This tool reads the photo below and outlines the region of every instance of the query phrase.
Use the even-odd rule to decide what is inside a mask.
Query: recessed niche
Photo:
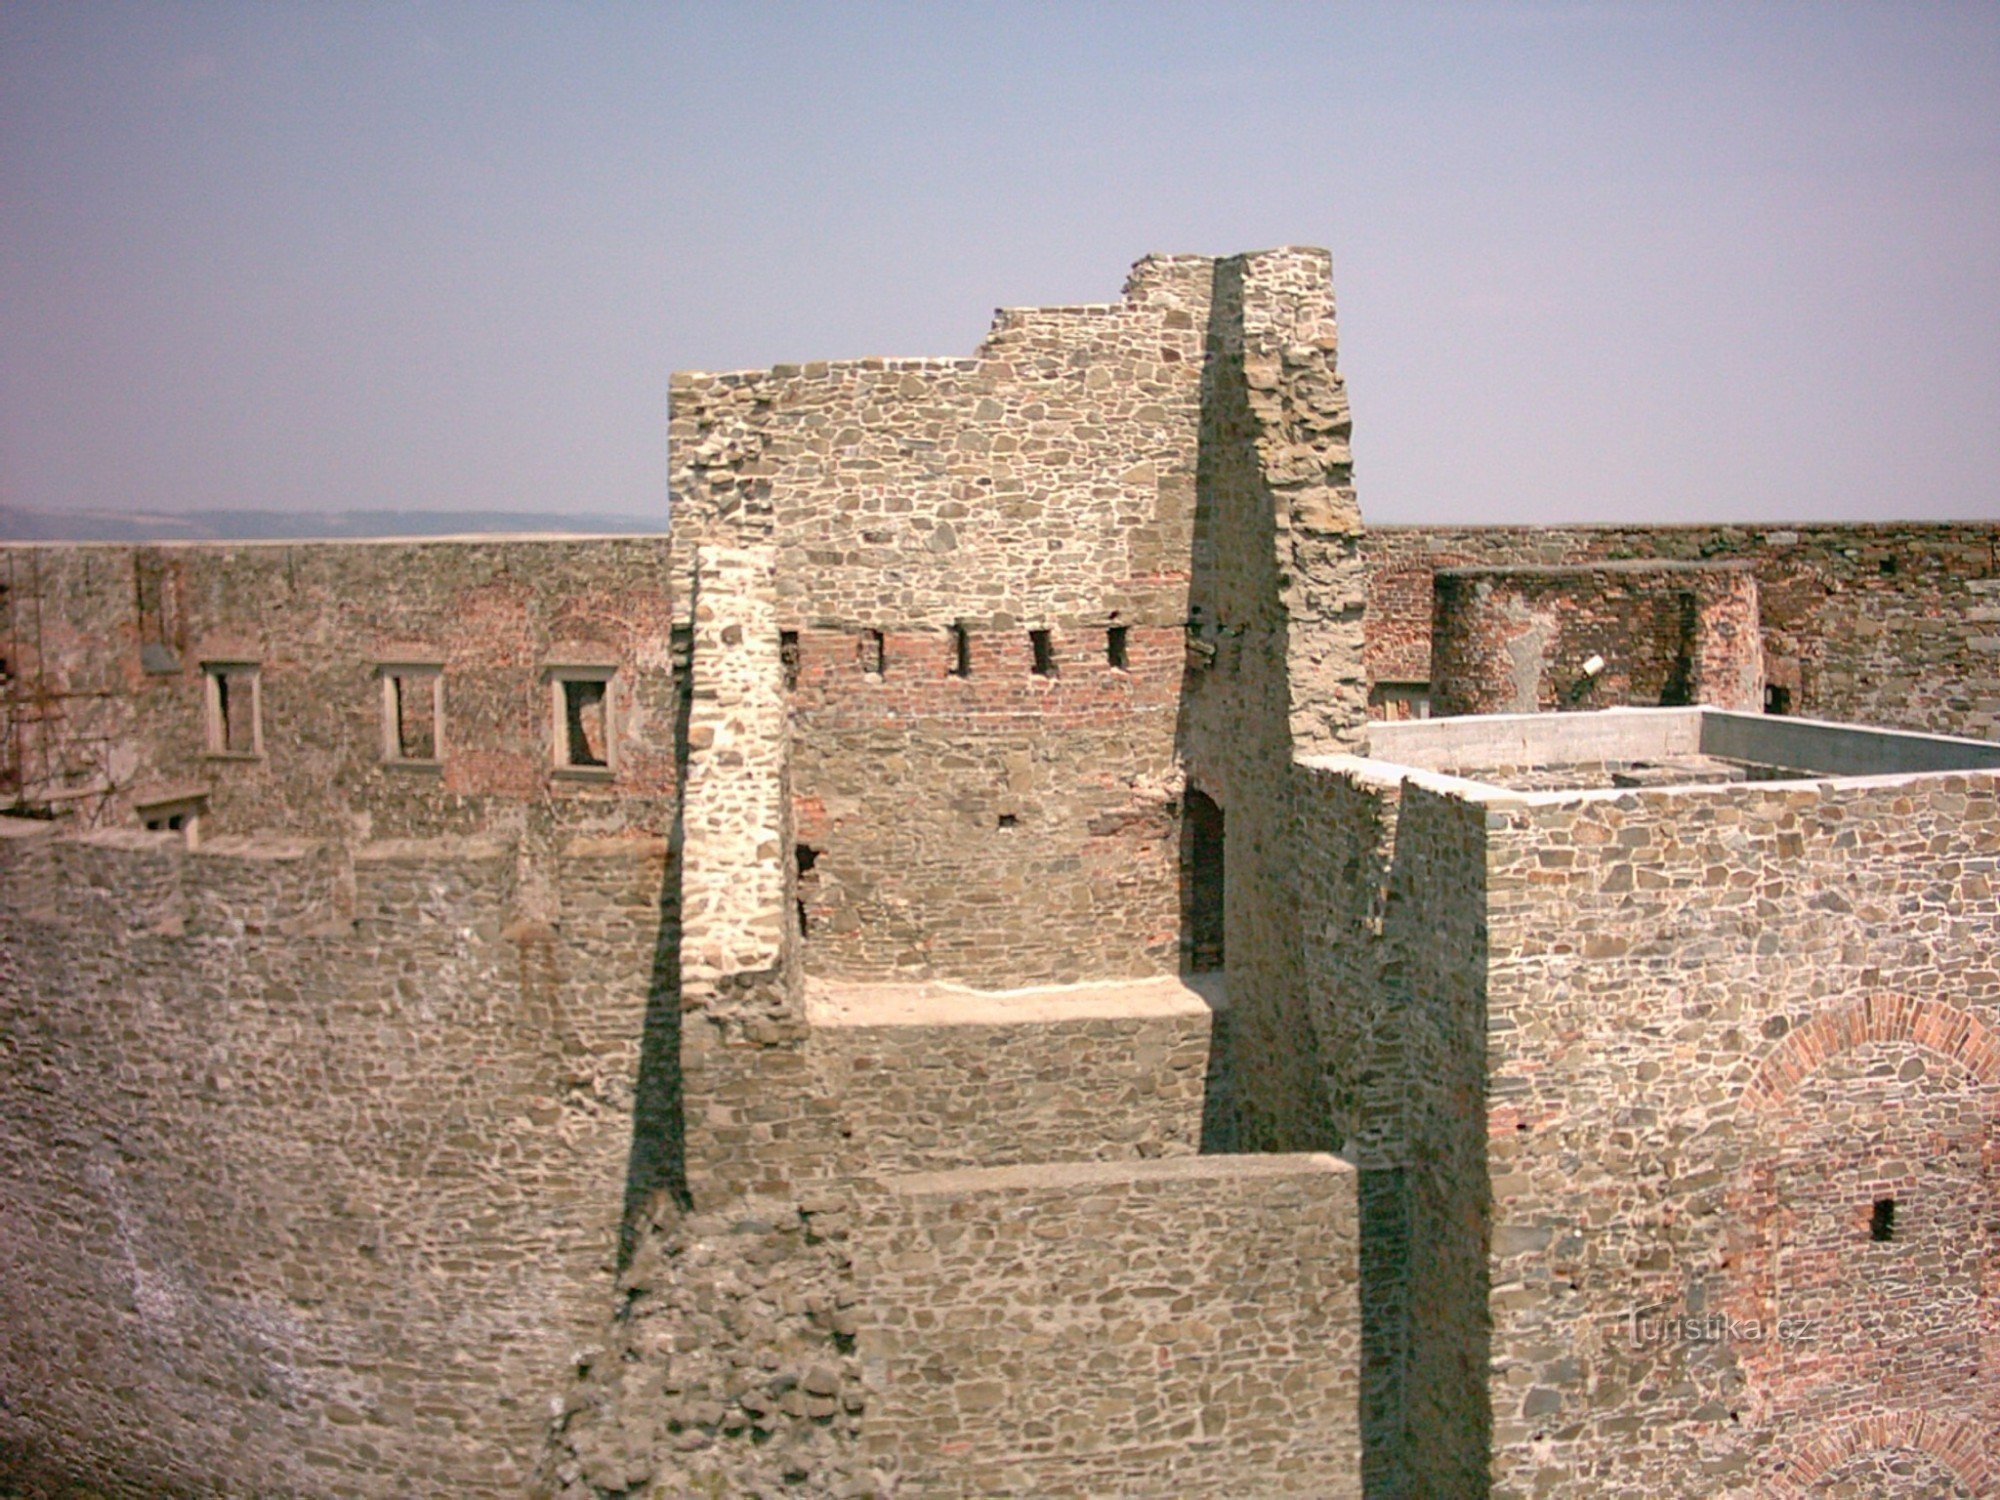
[[[1891,1197],[1874,1200],[1870,1221],[1870,1237],[1873,1242],[1892,1242],[1895,1237],[1897,1205],[1895,1199]]]
[[[1035,675],[1049,677],[1057,676],[1057,670],[1051,632],[1047,629],[1030,630],[1030,637],[1033,660],[1032,670]]]
[[[796,690],[800,679],[800,636],[798,630],[780,630],[780,655],[784,686],[788,692]]]

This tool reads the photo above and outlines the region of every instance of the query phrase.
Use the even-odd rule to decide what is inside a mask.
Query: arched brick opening
[[[1740,1096],[1747,1163],[1729,1195],[1728,1217],[1733,1226],[1724,1300],[1733,1320],[1780,1332],[1739,1350],[1749,1419],[1782,1427],[1765,1494],[1811,1496],[1841,1468],[1869,1455],[1920,1454],[1944,1468],[1968,1496],[1992,1494],[1999,1475],[1985,1424],[1974,1418],[1992,1390],[1996,1319],[1989,1273],[1981,1265],[1979,1222],[2000,1181],[2000,1035],[1974,1015],[1943,1003],[1885,992],[1813,1017],[1774,1046]],[[1977,1114],[1978,1126],[1961,1111],[1949,1132],[1921,1125],[1910,1072],[1925,1055],[1940,1090]],[[1960,1295],[1969,1285],[1980,1306],[1973,1328],[1948,1311],[1949,1293],[1908,1280],[1901,1210],[1910,1210],[1919,1242],[1910,1246],[1924,1277],[1956,1277]],[[1972,1384],[1934,1416],[1916,1407],[1938,1405],[1939,1389],[1911,1385],[1914,1371],[1952,1357]],[[1878,1088],[1896,1103],[1858,1132],[1827,1104],[1841,1099],[1855,1108]],[[1786,1325],[1811,1329],[1809,1343],[1787,1344]],[[1883,1234],[1883,1201],[1897,1207],[1895,1230]],[[1874,1412],[1868,1406],[1892,1400],[1905,1410]],[[1905,1332],[1884,1344],[1877,1324]],[[1906,1493],[1930,1493],[1912,1476]]]
[[[1820,1014],[1788,1034],[1763,1062],[1741,1097],[1743,1107],[1756,1112],[1788,1098],[1802,1081],[1830,1059],[1867,1042],[1907,1042],[1934,1052],[1971,1072],[1985,1086],[2000,1086],[2000,1037],[1969,1013],[1940,1003],[1884,992],[1853,1005]]]
[[[1985,1454],[1986,1435],[1980,1425],[1967,1419],[1937,1418],[1923,1412],[1894,1412],[1858,1419],[1813,1436],[1786,1454],[1780,1469],[1766,1478],[1762,1492],[1774,1500],[1811,1496],[1816,1485],[1849,1460],[1870,1453],[1898,1450],[1918,1452],[1942,1466],[1973,1495],[1992,1495],[1995,1476]]]

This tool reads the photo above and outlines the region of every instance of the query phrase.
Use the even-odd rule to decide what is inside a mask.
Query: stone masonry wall
[[[71,838],[42,825],[0,841],[0,864],[37,859],[43,878],[0,881],[0,1027],[10,1055],[0,1099],[1,1322],[6,1328],[0,1476],[29,1485],[85,1480],[99,1493],[518,1494],[538,1457],[548,1401],[592,1331],[616,1251],[638,1039],[663,921],[664,844],[626,837],[565,842],[541,873],[561,918],[555,924],[518,916],[517,850],[492,840],[402,840],[343,850],[315,839],[221,836],[191,852],[179,835],[108,830]]]
[[[825,362],[736,375],[677,377],[672,401],[677,521],[686,539],[761,538],[777,548],[781,628],[792,633],[797,805],[810,971],[838,979],[944,978],[987,987],[1171,972],[1177,964],[1179,794],[1182,762],[1233,756],[1220,716],[1207,753],[1183,695],[1183,634],[1192,626],[1199,664],[1235,673],[1246,650],[1290,664],[1247,690],[1268,723],[1249,759],[1279,798],[1290,733],[1334,738],[1361,715],[1359,519],[1349,481],[1347,400],[1337,374],[1325,252],[1285,249],[1236,258],[1158,257],[1139,263],[1117,305],[1003,312],[974,360]]]
[[[1329,1156],[1269,1156],[1011,1167],[892,1178],[864,1209],[862,1283],[872,1315],[859,1340],[871,1396],[864,1441],[873,1460],[897,1475],[904,1494],[944,1497],[1003,1493],[1085,1497],[1186,1495],[1359,1496],[1359,1461],[1353,1172]]]
[[[839,990],[819,999],[811,1043],[818,1082],[837,1120],[842,1162],[850,1172],[903,1173],[948,1170],[976,1162],[982,1165],[1186,1155],[1201,1149],[1212,1014],[1200,997],[1165,979],[1132,985],[1049,991],[1003,1002],[960,995],[862,996],[842,1002]]]
[[[1995,739],[2000,733],[2000,528],[1988,523],[1882,525],[1485,528],[1375,528],[1364,545],[1369,568],[1368,669],[1371,684],[1429,681],[1432,571],[1457,566],[1573,565],[1619,559],[1748,560],[1757,576],[1767,683],[1784,692],[1788,712],[1811,717]]]
[[[667,856],[676,795],[670,594],[660,540],[5,548],[6,800],[55,819],[10,819],[0,851],[6,1033],[17,1041],[5,1084],[8,1323],[6,1466],[125,1493],[278,1487],[292,1494],[518,1493],[539,1456],[548,1401],[598,1320],[637,1155],[641,1037],[660,1005],[678,920]],[[413,666],[438,672],[444,712],[428,757],[387,755],[383,669]],[[599,766],[562,767],[552,672],[572,666],[609,681]],[[253,664],[257,725],[224,754],[211,753],[206,661]],[[143,832],[136,809],[164,798],[199,798],[200,835]]]
[[[206,831],[278,830],[340,840],[492,834],[520,845],[531,860],[553,837],[638,823],[663,835],[673,790],[671,627],[668,544],[660,539],[128,546],[19,546],[0,548],[0,655],[9,666],[0,690],[6,756],[0,800],[51,808],[91,824],[134,824],[135,800],[196,794],[206,797]],[[563,664],[609,669],[610,773],[557,767],[550,670]],[[442,753],[428,762],[385,760],[382,668],[398,664],[435,666],[443,680]],[[210,754],[203,661],[256,663],[262,734],[258,753]]]
[[[1082,952],[1096,974],[1141,976],[1175,968],[1175,702],[1193,512],[1203,339],[1212,263],[1202,257],[1155,257],[1137,265],[1121,302],[1096,307],[1003,311],[974,359],[819,362],[736,375],[676,375],[670,413],[678,545],[744,541],[776,550],[779,628],[798,633],[794,731],[798,840],[809,849],[807,968],[840,978],[939,977],[997,988],[1076,977]],[[1030,631],[1047,632],[1045,672],[1037,674]],[[1125,632],[1126,665],[1110,662],[1111,629]],[[959,677],[954,626],[966,634],[965,673]]]
[[[1764,708],[1763,657],[1756,579],[1747,564],[1607,563],[1585,568],[1497,568],[1441,570],[1436,574],[1430,693],[1432,714],[1555,712],[1623,705],[1708,705],[1751,712]],[[1602,665],[1594,675],[1585,668],[1594,658]]]
[[[2000,1386],[1990,1227],[2000,1203],[2000,1067],[2000,786],[1991,772],[1542,796],[1490,803],[1490,1143],[1493,1195],[1494,1494],[1698,1496],[1755,1485],[1793,1494],[1844,1475],[1883,1496],[1989,1492],[1999,1470]]]
[[[1231,1133],[1247,1149],[1309,1151],[1327,1143],[1311,1036],[1298,1026],[1303,992],[1295,902],[1289,896],[1291,766],[1294,749],[1335,744],[1363,718],[1360,675],[1360,520],[1349,482],[1347,401],[1335,364],[1335,332],[1324,257],[1301,251],[1293,256],[1249,256],[1218,262],[1209,331],[1190,617],[1189,671],[1183,696],[1181,741],[1191,783],[1224,810],[1225,950],[1229,989],[1226,1073],[1237,1101]]]

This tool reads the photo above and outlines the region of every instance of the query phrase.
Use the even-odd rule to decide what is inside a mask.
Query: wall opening
[[[612,770],[614,727],[610,686],[615,668],[560,668],[551,673],[554,718],[553,731],[554,763],[559,770],[606,773]]]
[[[396,665],[381,668],[383,721],[382,747],[384,761],[393,764],[434,764],[441,758],[443,677],[437,665]]]
[[[884,674],[886,661],[884,632],[878,629],[870,629],[863,632],[860,645],[861,663],[864,673],[878,677]]]
[[[1225,834],[1223,810],[1208,795],[1190,787],[1185,797],[1181,837],[1182,938],[1184,973],[1217,972],[1225,967],[1224,941],[1225,921]]]
[[[1108,665],[1114,669],[1121,670],[1128,670],[1128,627],[1123,625],[1112,625],[1107,628],[1106,637],[1106,656]]]
[[[1893,1197],[1876,1200],[1873,1205],[1870,1223],[1870,1239],[1875,1242],[1890,1242],[1895,1238],[1896,1202]]]
[[[152,832],[172,832],[182,834],[188,848],[199,848],[201,818],[205,808],[205,797],[196,795],[135,804],[135,810],[143,827]]]
[[[797,881],[795,903],[800,935],[803,939],[811,934],[810,905],[817,896],[820,882],[815,870],[821,852],[812,845],[801,843],[794,846]]]
[[[800,638],[798,630],[780,630],[780,657],[784,684],[786,691],[795,691],[799,685],[800,675]]]
[[[1057,673],[1051,633],[1048,629],[1030,630],[1030,638],[1033,657],[1033,674],[1052,678]]]
[[[1699,618],[1699,600],[1693,592],[1681,592],[1675,595],[1671,608],[1673,642],[1671,663],[1662,687],[1659,703],[1663,708],[1691,706],[1695,700],[1695,652]]]
[[[1790,687],[1778,684],[1766,684],[1764,696],[1764,712],[1768,715],[1782,716],[1792,712],[1792,699]]]
[[[207,750],[214,757],[254,758],[262,755],[259,669],[252,663],[205,662]]]
[[[961,678],[969,678],[971,669],[969,631],[961,621],[949,627],[950,641],[949,650],[950,664],[948,668],[949,675]]]

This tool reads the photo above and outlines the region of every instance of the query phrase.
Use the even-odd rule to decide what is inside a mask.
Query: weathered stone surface
[[[1677,696],[1975,734],[2000,725],[2000,588],[1993,526],[1361,531],[1324,251],[1147,259],[1115,304],[1006,311],[971,359],[831,361],[673,382],[673,539],[6,549],[0,613],[0,816],[0,1489],[291,1495],[1477,1495],[1993,1492],[1997,801],[1987,745],[1903,744],[1790,719],[1658,711],[1382,726],[1394,766],[1351,758],[1379,717],[1513,693],[1537,709]],[[1607,661],[1594,697],[1569,694],[1590,654]]]
[[[1012,1167],[890,1178],[867,1201],[860,1279],[869,1311],[859,1342],[871,1403],[865,1450],[910,1493],[940,1497],[1000,1493],[1087,1497],[1217,1494],[1332,1497],[1360,1495],[1357,1375],[1361,1326],[1356,1294],[1354,1172],[1332,1156],[1265,1156]]]

